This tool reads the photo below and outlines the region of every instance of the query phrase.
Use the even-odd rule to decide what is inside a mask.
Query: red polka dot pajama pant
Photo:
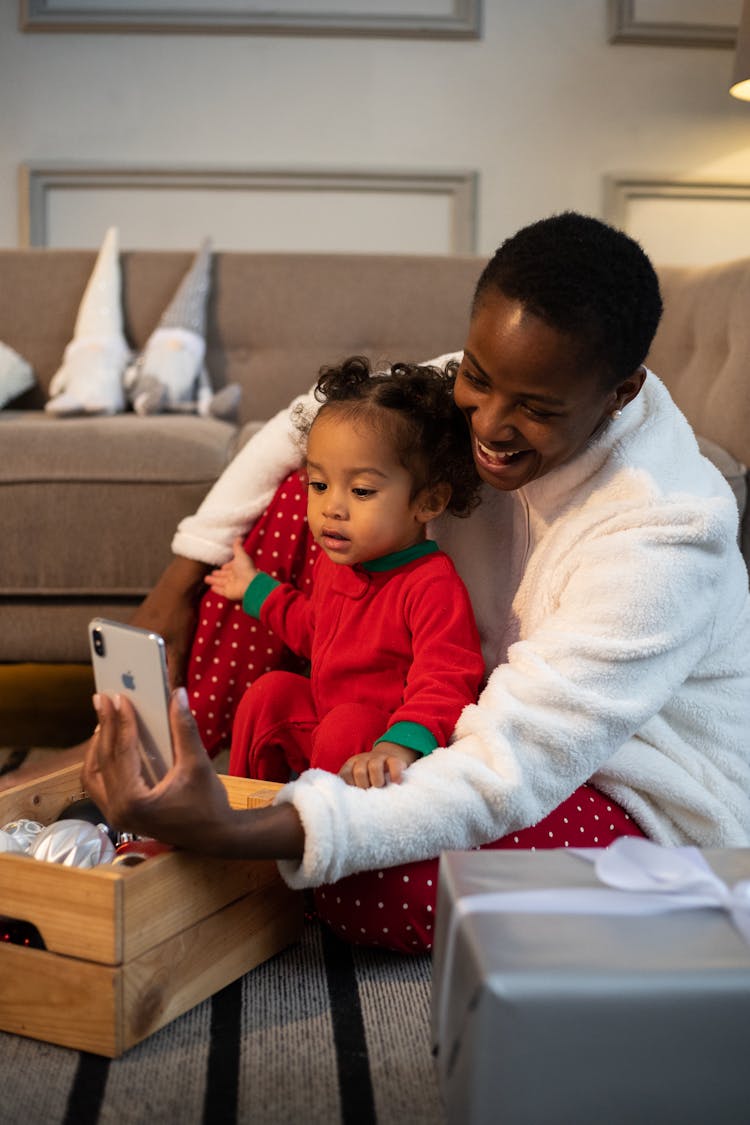
[[[341,937],[354,943],[383,947],[407,953],[424,953],[432,948],[438,869],[438,859],[432,859],[391,868],[356,874],[316,890],[315,897],[318,916]],[[641,836],[645,835],[622,809],[591,786],[585,784],[536,825],[511,834],[484,846],[481,850],[496,849],[534,849],[576,847],[605,847],[620,836]]]
[[[301,662],[267,629],[244,613],[239,603],[229,602],[210,591],[204,595],[188,670],[188,689],[191,707],[207,749],[213,754],[230,745],[235,712],[248,687],[264,674],[273,671],[301,672]],[[437,884],[438,859],[356,874],[315,891],[318,916],[341,937],[355,943],[378,946],[409,953],[422,953],[431,949]],[[306,488],[299,474],[294,472],[279,488],[273,500],[247,536],[244,546],[258,567],[274,577],[303,589],[311,584],[311,572],[317,549],[308,532],[306,517]],[[585,784],[538,824],[486,845],[489,849],[522,849],[606,846],[619,836],[645,835],[618,805]]]

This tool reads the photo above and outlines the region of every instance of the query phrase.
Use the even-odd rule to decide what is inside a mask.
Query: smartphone
[[[110,696],[117,694],[128,696],[136,713],[144,778],[152,787],[173,764],[173,752],[169,718],[170,693],[166,660],[166,648],[163,638],[154,632],[102,618],[95,618],[89,624],[89,637],[96,691]]]

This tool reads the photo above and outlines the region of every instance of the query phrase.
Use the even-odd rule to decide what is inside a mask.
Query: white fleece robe
[[[472,847],[539,821],[586,780],[621,804],[657,843],[728,847],[750,845],[750,602],[747,572],[736,544],[737,514],[735,499],[718,471],[700,454],[692,430],[657,377],[649,372],[640,395],[579,456],[513,493],[484,487],[482,503],[467,521],[443,516],[430,530],[455,563],[472,597],[490,675],[478,702],[463,710],[452,743],[410,766],[401,784],[361,791],[322,771],[311,769],[281,791],[277,801],[294,803],[306,831],[302,863],[281,862],[282,875],[295,888],[333,882],[353,872],[437,856],[441,850]],[[261,513],[279,482],[300,460],[289,411],[282,411],[243,449],[194,516],[182,522],[173,543],[174,552],[217,564],[229,557],[231,538]]]

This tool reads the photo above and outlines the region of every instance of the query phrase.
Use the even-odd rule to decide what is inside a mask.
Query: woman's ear
[[[614,402],[611,410],[622,410],[627,404],[637,397],[641,390],[647,375],[646,367],[640,366],[626,379],[618,385],[614,392]]]
[[[427,487],[420,491],[416,499],[415,515],[418,522],[426,523],[438,517],[445,509],[450,501],[452,490],[449,482],[441,482],[435,485]]]

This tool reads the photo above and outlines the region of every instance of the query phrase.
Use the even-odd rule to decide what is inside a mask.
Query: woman
[[[468,521],[438,520],[434,535],[454,560],[471,594],[490,675],[477,703],[464,709],[451,744],[409,767],[401,784],[361,791],[333,776],[310,770],[284,789],[269,811],[228,814],[190,719],[184,692],[174,700],[178,762],[172,777],[148,794],[138,780],[131,714],[123,703],[118,717],[107,699],[99,702],[101,728],[88,755],[84,783],[116,822],[184,846],[217,854],[276,857],[293,887],[333,884],[356,872],[399,873],[405,864],[494,840],[539,847],[547,823],[552,846],[564,846],[568,812],[590,799],[602,826],[592,837],[589,822],[574,841],[606,843],[616,834],[637,830],[660,843],[742,847],[750,842],[750,610],[746,572],[736,544],[737,506],[719,474],[699,454],[693,433],[658,379],[642,367],[662,311],[657,280],[645,254],[627,236],[591,218],[567,213],[529,226],[502,245],[478,281],[466,345],[456,376],[455,399],[471,431],[476,468],[485,485],[481,505]],[[288,417],[279,416],[263,430],[253,455],[265,475],[255,503],[259,512],[296,460]],[[178,542],[196,538],[201,513],[182,526]],[[202,527],[217,526],[208,496]]]

